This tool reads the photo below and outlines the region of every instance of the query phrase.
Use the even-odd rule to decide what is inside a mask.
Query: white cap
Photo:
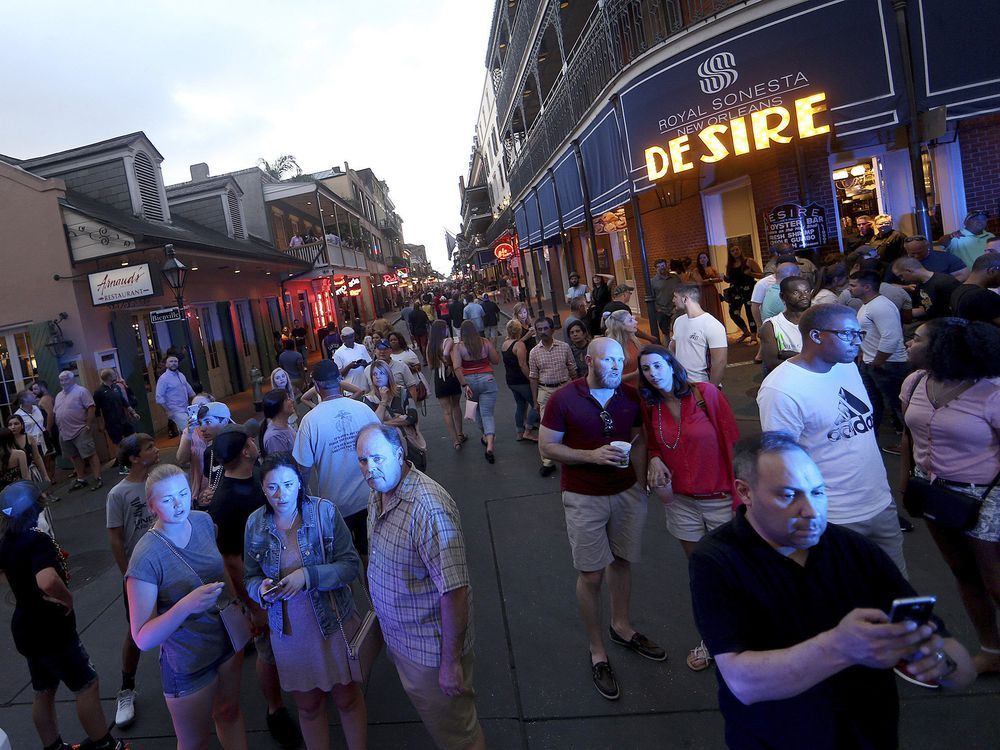
[[[348,326],[341,329],[341,336],[351,336],[356,334],[353,328]]]

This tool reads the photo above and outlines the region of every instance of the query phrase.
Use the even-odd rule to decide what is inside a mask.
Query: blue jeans
[[[516,404],[514,418],[517,431],[522,433],[526,430],[530,430],[537,426],[539,419],[533,404],[530,385],[528,384],[507,384],[514,396]]]
[[[887,405],[896,431],[903,429],[903,420],[900,394],[903,381],[909,373],[909,365],[904,362],[886,362],[878,369],[869,364],[863,364],[860,369],[863,381],[873,406],[873,419],[874,431],[878,432]]]
[[[482,431],[483,435],[495,435],[495,427],[494,412],[498,391],[496,381],[492,373],[476,373],[465,376],[465,382],[472,389],[473,398],[478,404],[476,420],[478,425]]]

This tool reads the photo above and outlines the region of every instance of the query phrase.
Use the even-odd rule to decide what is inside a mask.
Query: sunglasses
[[[602,431],[604,436],[608,437],[612,435],[614,430],[614,423],[610,414],[606,409],[602,409],[599,414],[602,424]]]

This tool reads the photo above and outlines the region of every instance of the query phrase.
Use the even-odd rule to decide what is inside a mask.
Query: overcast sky
[[[25,159],[139,130],[144,131],[164,157],[163,172],[167,184],[189,179],[189,164],[205,161],[214,175],[255,165],[257,159],[292,153],[307,173],[349,162],[352,168],[371,167],[386,183],[404,223],[404,241],[426,245],[429,259],[439,271],[449,272],[442,228],[459,229],[458,175],[466,173],[485,72],[484,57],[493,6],[492,0],[297,0],[279,3],[254,0],[148,0],[144,4],[96,0],[86,3],[60,1],[3,3],[4,39],[0,49],[0,85],[4,103],[0,119],[0,152]]]

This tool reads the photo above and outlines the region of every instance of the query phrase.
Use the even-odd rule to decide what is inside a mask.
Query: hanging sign
[[[494,255],[499,260],[506,260],[512,258],[514,254],[514,247],[508,242],[503,242],[494,247]]]
[[[362,295],[362,287],[361,278],[356,276],[340,275],[335,275],[333,279],[334,293],[341,296],[346,295],[354,297]]]
[[[139,265],[122,267],[111,270],[88,274],[88,278],[93,304],[100,305],[153,296],[157,293],[154,289],[148,263]]]
[[[165,322],[180,321],[183,317],[179,307],[174,307],[151,311],[149,314],[150,322],[155,324]]]
[[[796,248],[814,248],[823,245],[827,240],[826,218],[824,209],[815,202],[805,206],[790,203],[777,206],[768,211],[764,217],[768,244],[773,245],[786,243]]]
[[[401,282],[408,280],[410,276],[408,267],[404,267],[396,269],[396,274]]]
[[[399,277],[395,274],[383,274],[382,277],[383,282],[383,286],[393,286],[399,284]]]

